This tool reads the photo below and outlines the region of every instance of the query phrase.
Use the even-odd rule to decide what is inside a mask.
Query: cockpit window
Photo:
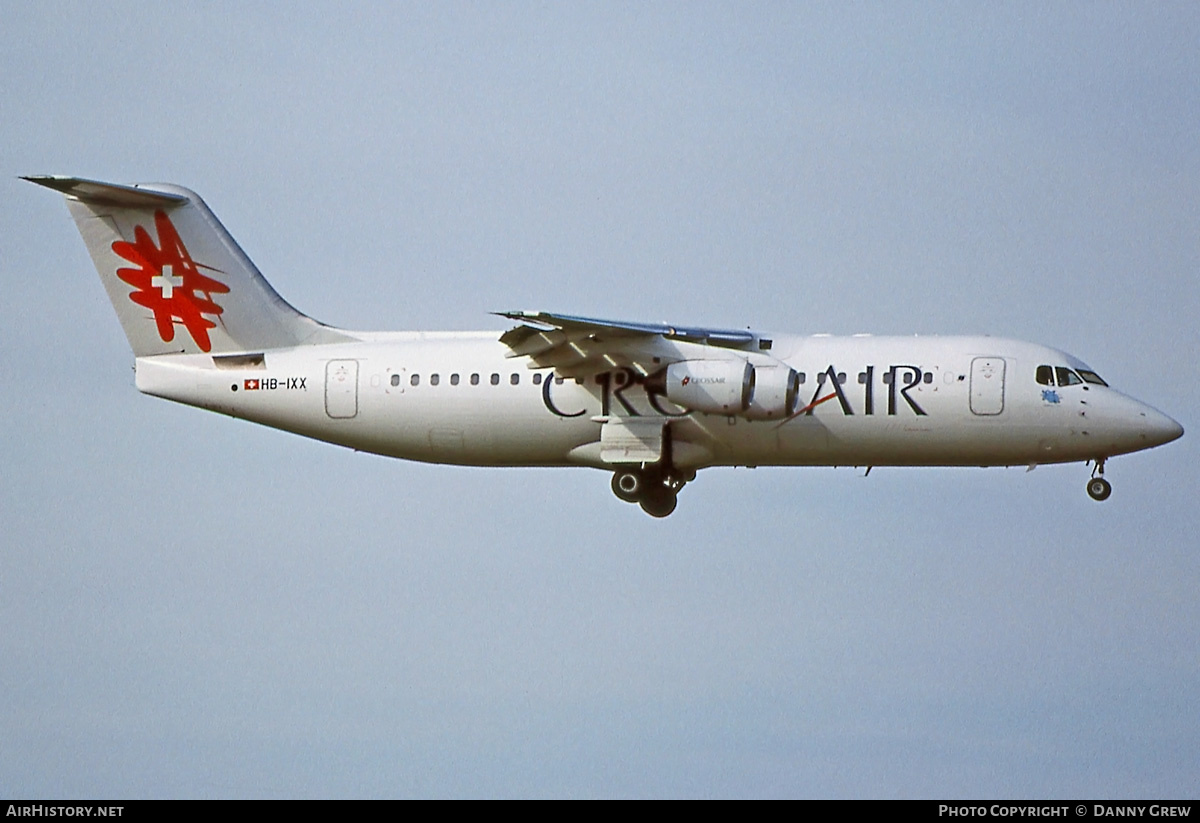
[[[1056,371],[1057,381],[1059,386],[1068,386],[1078,384],[1083,382],[1081,378],[1074,372],[1070,369],[1065,367],[1056,367]]]
[[[1086,370],[1080,369],[1079,374],[1084,381],[1093,385],[1108,386],[1108,384],[1094,372]]]
[[[1096,385],[1106,386],[1109,385],[1094,372],[1081,369],[1077,372],[1067,367],[1052,367],[1048,365],[1039,365],[1036,370],[1036,380],[1039,384],[1049,386],[1068,386],[1081,384],[1085,382]]]

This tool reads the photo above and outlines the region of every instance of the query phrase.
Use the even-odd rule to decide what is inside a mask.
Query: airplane
[[[136,386],[141,392],[366,452],[432,463],[484,466],[594,467],[610,472],[613,494],[660,519],[675,511],[679,491],[703,468],[717,466],[859,466],[995,466],[1085,462],[1093,466],[1086,492],[1100,502],[1112,493],[1103,471],[1108,458],[1170,443],[1184,434],[1179,422],[1112,388],[1088,365],[1067,353],[1032,343],[982,336],[806,336],[665,324],[615,321],[540,311],[496,312],[516,324],[504,332],[358,332],[327,326],[294,309],[270,285],[197,194],[171,184],[122,185],[64,176],[30,176],[23,179],[63,193],[135,356]]]

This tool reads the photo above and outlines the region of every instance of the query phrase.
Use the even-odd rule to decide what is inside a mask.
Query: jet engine
[[[798,406],[800,377],[796,371],[780,361],[755,366],[743,359],[723,360],[692,360],[676,362],[645,380],[647,392],[664,396],[674,404],[686,409],[711,414],[734,415],[753,420],[783,419],[793,414]]]
[[[713,414],[741,415],[750,407],[755,393],[755,369],[745,359],[725,360],[692,360],[673,363],[654,377],[660,378],[649,383],[648,388],[663,394],[673,403],[686,409]]]
[[[755,367],[753,399],[745,413],[746,417],[753,420],[783,419],[792,415],[796,410],[799,397],[799,374],[793,369],[781,363],[779,365]]]

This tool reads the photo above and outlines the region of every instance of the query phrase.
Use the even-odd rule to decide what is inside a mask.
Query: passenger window
[[[473,373],[470,377],[470,384],[473,386],[478,385],[480,381],[480,377],[478,373]]]
[[[452,386],[458,386],[460,379],[460,375],[456,373],[453,373],[450,378],[450,382]]]
[[[399,387],[401,380],[401,376],[397,373],[391,374],[390,382],[391,386],[395,387]]]
[[[413,387],[418,386],[420,382],[420,377],[418,373],[413,373],[410,379],[410,383]]]
[[[1049,386],[1055,385],[1053,375],[1053,368],[1047,365],[1039,365],[1036,370],[1036,380],[1038,384]]]
[[[512,373],[510,379],[511,385],[519,385],[520,376],[518,373]]]
[[[534,373],[532,380],[534,385],[540,385],[542,381],[542,374],[538,373]]]
[[[924,384],[932,384],[933,380],[933,372],[929,371],[924,373],[923,380]]]
[[[499,385],[500,377],[498,373],[493,373],[490,378],[491,385]]]
[[[1068,386],[1082,383],[1081,378],[1071,370],[1065,367],[1055,367],[1057,381],[1059,386]]]
[[[435,386],[439,385],[440,381],[440,375],[436,373],[430,375],[429,382],[431,386]]]

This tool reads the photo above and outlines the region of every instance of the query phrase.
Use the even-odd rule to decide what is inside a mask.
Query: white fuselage
[[[1087,368],[1064,352],[1024,342],[986,337],[774,337],[770,356],[801,373],[799,408],[807,410],[790,419],[750,420],[743,416],[690,412],[648,392],[633,370],[618,368],[585,378],[557,378],[552,368],[532,369],[490,332],[356,334],[358,341],[264,351],[261,356],[162,355],[137,358],[137,386],[143,392],[364,451],[419,461],[487,466],[613,466],[600,455],[601,428],[606,419],[669,421],[676,465],[690,469],[713,465],[1024,465],[1101,459],[1158,445],[1180,436],[1179,424],[1155,410],[1106,386],[1086,383],[1048,387],[1034,380],[1038,366]],[[714,349],[680,341],[678,356],[712,359]]]

